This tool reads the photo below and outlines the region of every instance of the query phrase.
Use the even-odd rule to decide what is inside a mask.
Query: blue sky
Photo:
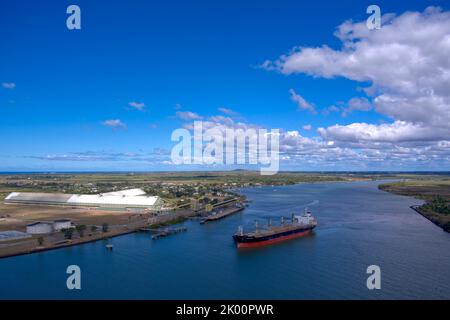
[[[296,66],[293,72],[261,67],[265,60],[274,63],[296,46],[313,48],[325,45],[337,51],[343,43],[333,34],[345,20],[362,21],[367,20],[366,8],[371,4],[379,5],[383,14],[390,12],[400,15],[407,11],[423,12],[430,5],[440,6],[445,14],[450,6],[444,1],[256,1],[80,1],[18,1],[1,1],[0,8],[0,37],[1,41],[0,66],[0,171],[129,170],[165,170],[198,169],[187,166],[177,167],[164,162],[164,155],[174,144],[170,139],[171,132],[189,122],[180,116],[184,112],[192,112],[206,119],[216,115],[231,117],[234,121],[271,128],[280,128],[286,132],[297,131],[304,141],[335,140],[334,131],[317,132],[317,129],[363,123],[377,125],[406,121],[413,126],[422,126],[421,121],[393,116],[394,112],[380,105],[344,114],[351,97],[365,98],[371,103],[377,97],[368,95],[360,89],[380,79],[354,80],[359,77],[338,72],[331,77],[324,77],[322,71]],[[449,159],[445,135],[432,140],[440,149],[437,156],[418,162],[411,162],[411,156],[418,155],[416,148],[424,148],[423,141],[396,141],[389,148],[414,148],[402,164],[383,145],[381,149],[391,161],[363,157],[353,164],[342,157],[331,166],[333,156],[346,150],[365,155],[367,151],[351,139],[339,142],[340,151],[332,149],[326,159],[319,157],[326,151],[318,147],[311,151],[312,159],[291,157],[281,168],[298,170],[448,170]],[[75,3],[81,7],[82,30],[67,30],[66,25],[66,7]],[[316,109],[315,113],[302,109],[290,96],[291,89]],[[232,114],[221,112],[219,108],[234,110]],[[327,112],[331,105],[340,111]],[[379,86],[386,94],[393,91]],[[379,144],[387,141],[370,141]]]

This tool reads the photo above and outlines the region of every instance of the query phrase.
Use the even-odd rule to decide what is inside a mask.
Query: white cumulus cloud
[[[338,27],[335,34],[342,43],[342,49],[336,50],[325,45],[320,47],[296,47],[288,54],[271,63],[265,62],[264,66],[271,66],[283,74],[305,73],[313,76],[326,78],[343,77],[360,82],[367,82],[371,84],[365,91],[374,98],[376,110],[396,120],[425,123],[442,126],[447,126],[450,121],[449,107],[450,103],[450,12],[444,12],[438,7],[429,7],[423,12],[407,12],[397,16],[390,14],[383,16],[384,22],[380,30],[370,30],[365,26],[365,21],[359,22],[346,21]]]
[[[128,105],[133,108],[140,111],[144,111],[145,109],[145,104],[141,102],[137,102],[133,101],[134,102],[129,102]]]
[[[122,129],[126,130],[128,126],[119,119],[110,119],[108,120],[104,120],[102,124],[115,130],[118,129]]]
[[[372,106],[368,99],[364,97],[354,97],[349,100],[347,104],[348,106],[343,110],[342,114],[343,116],[347,116],[349,114],[354,111],[368,111],[372,109]]]
[[[314,141],[317,150],[332,150],[336,154],[344,151],[365,163],[383,161],[395,163],[436,164],[440,163],[448,168],[450,160],[450,13],[437,7],[430,7],[421,12],[413,12],[409,11],[399,15],[387,14],[383,16],[381,30],[369,30],[364,21],[356,22],[349,20],[338,26],[335,35],[341,42],[340,48],[332,48],[327,45],[316,47],[299,46],[274,61],[265,61],[260,67],[273,71],[274,70],[286,75],[303,74],[330,79],[341,77],[352,80],[366,86],[363,90],[367,97],[355,97],[337,107],[333,106],[323,111],[324,115],[341,110],[344,117],[354,111],[366,111],[373,110],[391,119],[390,123],[369,123],[359,122],[342,125],[338,124],[318,129],[319,136]],[[304,105],[304,110],[308,108],[306,102],[299,99]]]
[[[294,89],[290,89],[289,91],[292,102],[293,101],[297,104],[298,108],[302,110],[308,110],[312,113],[315,114],[316,112],[314,105],[305,100],[302,96],[297,93],[296,92]]]

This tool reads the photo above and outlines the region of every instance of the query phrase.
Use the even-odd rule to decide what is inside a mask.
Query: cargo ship
[[[239,227],[238,232],[232,236],[238,248],[247,248],[264,246],[300,237],[310,234],[317,225],[317,222],[308,209],[305,209],[305,213],[302,215],[292,215],[290,223],[285,223],[285,218],[281,216],[281,224],[276,226],[271,226],[271,219],[269,219],[269,224],[267,229],[259,229],[257,221],[255,231],[246,233],[243,232],[243,228]]]

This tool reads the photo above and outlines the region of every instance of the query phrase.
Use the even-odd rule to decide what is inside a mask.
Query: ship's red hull
[[[252,248],[270,245],[288,240],[297,238],[305,236],[311,233],[313,229],[309,229],[304,231],[284,236],[282,236],[275,238],[267,240],[258,241],[252,242],[238,242],[237,245],[238,248]]]

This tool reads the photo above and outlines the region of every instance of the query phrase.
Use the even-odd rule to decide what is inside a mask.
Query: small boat
[[[113,249],[113,245],[111,244],[107,244],[106,247],[108,250],[112,250]]]

